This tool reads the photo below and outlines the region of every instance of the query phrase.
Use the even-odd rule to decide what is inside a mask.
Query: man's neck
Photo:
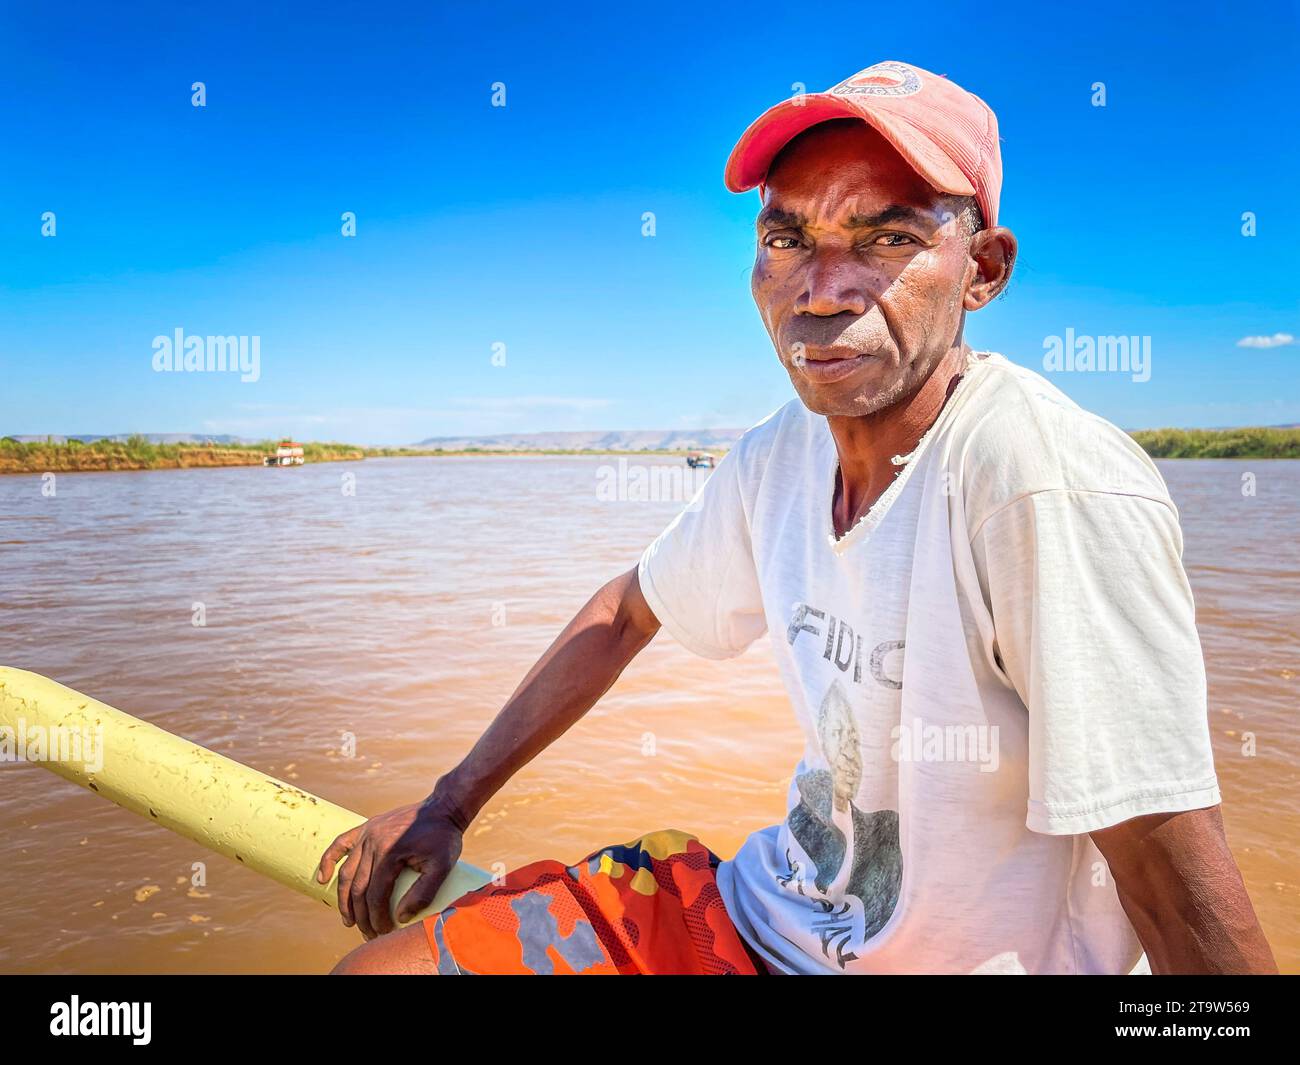
[[[936,421],[964,369],[969,349],[960,341],[942,358],[919,388],[909,396],[886,408],[864,416],[828,416],[828,423],[838,452],[840,476],[833,504],[833,514],[836,536],[842,536],[884,493],[903,467],[893,464],[892,458],[913,452],[924,434]]]

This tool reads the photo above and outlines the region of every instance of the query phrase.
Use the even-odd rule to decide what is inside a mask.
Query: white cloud
[[[1263,349],[1285,346],[1293,344],[1295,339],[1293,335],[1282,333],[1277,333],[1271,336],[1248,336],[1238,340],[1236,346],[1248,348]]]

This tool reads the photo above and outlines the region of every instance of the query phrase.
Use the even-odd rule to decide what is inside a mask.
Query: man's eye
[[[888,247],[901,247],[914,242],[912,238],[906,234],[894,233],[881,235],[873,243]]]
[[[771,237],[766,243],[766,246],[780,250],[791,250],[798,246],[798,239],[786,236]]]

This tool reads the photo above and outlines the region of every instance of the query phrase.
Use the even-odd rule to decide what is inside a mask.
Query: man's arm
[[[582,608],[527,675],[462,762],[439,779],[431,795],[422,802],[376,817],[337,838],[322,857],[317,880],[326,884],[343,855],[351,855],[338,875],[338,903],[345,925],[356,924],[367,939],[393,930],[388,903],[397,875],[408,865],[422,874],[402,900],[399,918],[404,920],[428,905],[460,854],[461,837],[481,808],[513,775],[580,719],[613,684],[626,666],[661,627],[641,591],[635,567],[602,587]]]
[[[1108,864],[1117,886],[1119,898],[1156,974],[1275,974],[1277,969],[1225,837],[1219,806],[1177,813],[1144,815],[1090,834]]]

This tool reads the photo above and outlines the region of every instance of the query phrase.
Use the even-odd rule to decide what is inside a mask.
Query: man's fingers
[[[326,884],[335,876],[338,911],[345,927],[356,927],[367,940],[391,932],[399,920],[406,921],[429,905],[460,852],[460,831],[440,815],[422,813],[422,808],[406,807],[366,822],[338,836],[324,852],[316,869],[317,880]],[[409,865],[418,875],[401,903],[400,919],[390,912],[392,893],[398,878]]]
[[[375,861],[375,847],[364,845],[359,851],[352,855],[345,869],[357,865],[349,889],[350,912],[358,928],[367,940],[375,938],[377,934],[373,926],[372,916],[369,910],[366,894],[373,872]]]
[[[405,868],[405,864],[394,859],[390,853],[375,863],[365,892],[366,904],[371,926],[378,935],[386,934],[394,928],[391,916],[389,902],[394,884],[400,871]]]
[[[322,856],[317,868],[317,878],[320,883],[327,884],[332,876],[336,864],[349,853],[365,825],[361,825],[340,835],[331,843]]]
[[[352,888],[353,882],[367,854],[366,839],[363,835],[354,845],[354,850],[349,853],[348,859],[339,870],[336,890],[338,910],[346,927],[352,927],[356,922],[352,901]]]
[[[446,867],[441,863],[429,863],[419,877],[402,898],[398,908],[397,918],[400,923],[405,923],[431,904],[446,876]]]

